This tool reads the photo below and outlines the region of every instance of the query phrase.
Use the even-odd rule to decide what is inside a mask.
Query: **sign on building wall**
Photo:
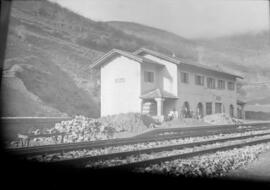
[[[125,82],[125,78],[116,78],[115,81],[115,83],[124,83]]]

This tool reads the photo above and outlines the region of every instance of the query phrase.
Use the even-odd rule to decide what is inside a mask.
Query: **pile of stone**
[[[85,116],[76,116],[74,119],[62,121],[60,123],[56,123],[54,127],[45,131],[40,131],[39,129],[31,131],[29,134],[35,135],[46,134],[64,134],[63,139],[60,135],[57,137],[37,137],[30,140],[30,146],[43,145],[47,144],[70,143],[90,141],[111,139],[119,137],[119,134],[127,132],[137,134],[149,128],[151,128],[155,125],[155,121],[151,117],[137,113],[128,113],[126,114],[121,114],[104,117],[96,119],[84,117]]]

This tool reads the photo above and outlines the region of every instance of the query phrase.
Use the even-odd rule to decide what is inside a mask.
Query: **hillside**
[[[44,2],[15,2],[12,6],[7,46],[2,85],[3,116],[58,116],[75,115],[80,114],[92,117],[99,117],[98,92],[95,80],[91,80],[90,71],[86,69],[93,60],[104,53],[93,50],[77,45],[70,40],[69,35],[62,30],[58,31],[44,16],[33,16],[34,12],[29,8],[25,9],[26,3],[29,7],[33,4],[40,4]]]
[[[248,103],[247,110],[256,110],[261,109],[261,110],[270,112],[270,62],[270,46],[269,31],[264,31],[256,33],[251,33],[240,34],[232,36],[222,37],[214,39],[208,40],[197,40],[196,43],[204,47],[203,55],[205,62],[212,64],[221,63],[225,66],[242,72],[245,78],[241,83],[243,84],[242,91],[242,96]],[[254,84],[257,83],[261,83],[262,82],[269,82],[262,84]],[[267,110],[266,107],[269,107]]]
[[[163,52],[169,55],[170,55],[174,54],[186,60],[191,60],[196,61],[197,59],[197,52],[196,47],[197,47],[196,43],[190,40],[188,40],[178,35],[159,29],[136,23],[127,22],[111,21],[112,22],[107,22],[110,26],[114,28],[122,31],[126,34],[136,36],[137,38],[145,40],[155,42],[156,46],[160,46],[166,48],[167,51]],[[152,49],[160,49],[155,47]]]
[[[245,79],[239,81],[242,87],[239,91],[239,98],[244,99],[248,104],[248,109],[253,110],[261,108],[265,111],[270,111],[270,109],[266,109],[265,105],[270,105],[270,83],[263,85],[255,85],[252,83],[270,81],[270,46],[269,31],[263,31],[255,33],[250,32],[246,33],[210,39],[194,39],[193,41],[187,40],[176,35],[168,35],[168,32],[160,30],[134,23],[113,21],[108,23],[115,28],[120,29],[127,34],[131,34],[144,39],[151,39],[165,45],[169,44],[171,52],[175,53],[179,57],[183,58],[188,61],[189,60],[197,61],[203,64],[214,66],[219,66],[225,70],[237,73],[244,76]]]
[[[88,70],[88,66],[105,53],[113,48],[131,51],[144,47],[162,52],[169,55],[175,54],[186,60],[199,61],[204,64],[216,65],[217,63],[224,68],[239,71],[245,75],[245,81],[240,81],[244,85],[240,95],[253,104],[263,104],[269,102],[270,87],[267,85],[263,88],[245,85],[250,82],[270,81],[270,68],[267,63],[270,58],[268,45],[264,43],[267,39],[267,33],[263,32],[259,34],[245,34],[237,36],[230,36],[211,40],[199,39],[191,41],[169,32],[135,23],[121,22],[97,22],[79,15],[54,3],[46,1],[14,1],[12,6],[7,47],[2,85],[2,100],[4,104],[3,116],[71,116],[80,114],[91,117],[99,117],[99,72]],[[260,90],[251,91],[255,88],[260,88]]]
[[[139,37],[111,27],[108,23],[92,21],[58,5],[47,1],[14,1],[12,6],[9,29],[8,41],[4,66],[4,72],[2,84],[2,100],[4,103],[3,116],[69,116],[81,114],[92,117],[99,117],[99,85],[98,81],[99,73],[96,71],[90,71],[88,68],[95,60],[105,53],[113,48],[134,51],[141,47],[146,47],[166,53],[170,53],[167,47],[160,43],[153,40]],[[185,39],[179,37],[180,41]]]

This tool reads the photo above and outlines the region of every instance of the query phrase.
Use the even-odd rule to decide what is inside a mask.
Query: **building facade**
[[[177,117],[201,117],[215,113],[224,113],[236,117],[238,112],[239,106],[237,105],[236,84],[236,78],[243,78],[234,74],[222,71],[218,69],[196,63],[186,62],[178,58],[168,56],[145,48],[142,48],[132,53],[114,49],[106,54],[90,67],[100,69],[101,77],[101,116],[112,115],[121,113],[136,112],[140,112],[161,118],[167,117],[172,112],[177,113]]]

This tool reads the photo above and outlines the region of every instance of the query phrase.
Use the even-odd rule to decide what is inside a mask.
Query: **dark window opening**
[[[198,85],[203,86],[204,84],[204,77],[199,75],[195,75],[195,84]]]
[[[222,103],[215,103],[215,113],[222,113]]]
[[[213,103],[210,102],[206,103],[206,113],[207,115],[211,115],[212,113],[212,104]]]
[[[184,83],[188,83],[189,81],[189,74],[185,72],[181,72],[181,82]]]
[[[228,89],[233,91],[235,88],[235,84],[232,82],[228,82]]]
[[[147,82],[153,83],[154,81],[154,72],[145,71],[144,74],[144,81]]]
[[[223,80],[218,80],[218,89],[225,89],[225,81]]]
[[[207,78],[207,87],[211,89],[215,89],[215,79],[211,78]]]

